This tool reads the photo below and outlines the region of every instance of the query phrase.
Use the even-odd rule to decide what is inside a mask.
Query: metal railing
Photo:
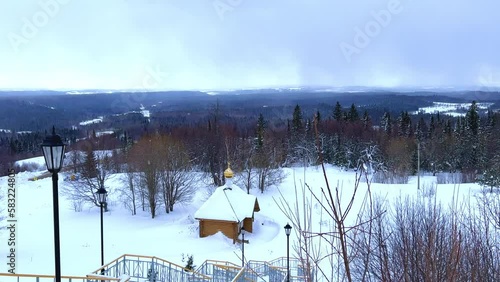
[[[142,279],[153,282],[166,281],[180,282],[187,281],[210,281],[210,277],[195,271],[187,270],[183,267],[174,263],[152,256],[148,256],[125,254],[92,272],[97,275],[99,275],[103,269],[104,275],[111,277],[118,277],[121,275],[125,274],[135,279]]]
[[[254,270],[259,276],[268,277],[268,281],[276,281],[278,282],[286,280],[287,270],[287,257],[280,257],[271,261],[258,261],[252,260],[247,263],[248,267]],[[302,265],[298,259],[294,258],[290,258],[290,281],[297,282],[303,281],[307,281],[306,269]]]
[[[210,277],[211,281],[232,281],[234,278],[241,271],[242,267],[238,265],[231,262],[226,261],[210,260],[206,260],[197,270],[197,272]]]
[[[242,268],[241,269],[233,279],[232,282],[257,282],[259,278],[261,278],[262,281],[266,281],[260,277],[259,276],[259,274],[252,269],[246,266]]]
[[[286,257],[281,257],[271,261],[260,261],[250,260],[244,267],[227,261],[207,260],[199,267],[195,271],[187,270],[183,267],[174,263],[152,256],[148,256],[125,254],[105,265],[99,268],[87,276],[62,276],[62,282],[118,282],[137,281],[160,282],[166,281],[181,282],[187,281],[192,282],[206,282],[210,281],[217,282],[255,282],[259,281],[280,282],[285,281],[287,273],[287,262]],[[56,279],[53,275],[21,274],[0,273],[0,282],[52,282]],[[297,282],[302,281],[306,281],[305,269],[298,259],[290,258],[290,281]]]
[[[0,281],[3,282],[51,282],[55,281],[55,275],[26,274],[18,274],[4,273],[0,273]],[[84,277],[82,276],[61,276],[61,282],[101,282],[103,281],[108,282],[126,282],[130,280],[126,278],[121,279],[119,278],[114,278],[103,276],[88,275]]]

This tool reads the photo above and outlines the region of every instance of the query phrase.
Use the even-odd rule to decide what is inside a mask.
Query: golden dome
[[[227,178],[231,178],[235,175],[234,174],[230,167],[230,163],[228,163],[228,167],[224,172],[224,177]]]

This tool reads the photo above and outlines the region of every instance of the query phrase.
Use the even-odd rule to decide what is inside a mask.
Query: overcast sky
[[[494,0],[283,0],[1,0],[0,19],[0,88],[53,88],[80,89],[85,88],[210,89],[289,86],[382,86],[389,87],[412,86],[474,86],[500,86],[500,1]]]

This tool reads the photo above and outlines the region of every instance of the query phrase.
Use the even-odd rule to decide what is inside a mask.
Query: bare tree
[[[137,187],[139,186],[137,182],[138,178],[137,173],[132,171],[128,171],[124,174],[127,176],[123,179],[124,184],[124,188],[120,189],[121,195],[121,200],[125,207],[131,211],[132,215],[136,215],[137,213]]]
[[[124,186],[120,189],[121,195],[121,200],[125,207],[131,211],[132,215],[137,215],[137,192],[139,184],[138,183],[138,173],[134,163],[132,159],[132,155],[129,150],[125,150],[125,157],[126,163],[124,167],[126,178],[122,179]]]
[[[255,137],[252,138],[240,139],[236,151],[239,152],[236,159],[241,161],[242,180],[248,194],[255,181],[257,187],[262,193],[269,187],[273,185],[277,185],[281,183],[285,177],[281,164],[284,160],[283,155],[276,143],[278,143],[267,127],[267,123],[261,114],[258,119]]]
[[[166,136],[160,139],[162,140],[162,148],[159,153],[162,156],[161,163],[160,179],[163,197],[166,213],[173,211],[174,205],[177,203],[186,203],[190,202],[193,196],[196,191],[193,185],[194,180],[191,168],[191,164],[188,153],[182,144],[182,143]]]
[[[153,219],[156,215],[156,208],[160,201],[159,197],[162,156],[158,153],[161,151],[162,144],[160,134],[153,134],[142,137],[131,149],[132,158],[134,165],[137,169],[138,173],[138,181],[140,189],[139,191],[141,198],[143,211],[145,208],[145,201],[147,201],[148,207]]]
[[[82,162],[83,155],[81,151],[77,150],[74,150],[70,152],[70,160],[71,166],[73,170],[73,173],[76,174],[81,170]]]
[[[110,188],[106,186],[106,181],[111,177],[110,170],[113,162],[106,151],[96,151],[91,143],[87,143],[84,161],[81,167],[81,172],[78,178],[71,182],[71,185],[63,188],[64,193],[73,201],[90,203],[98,207],[101,207],[96,194],[99,188],[104,188],[110,193],[112,192]],[[107,212],[107,203],[103,206]]]
[[[321,211],[325,213],[326,219],[322,220],[328,222],[329,229],[325,231],[321,230],[312,230],[303,224],[309,219],[300,222],[298,216],[290,216],[299,214],[303,216],[311,212],[312,203],[308,205],[304,205],[302,210],[297,209],[292,214],[290,208],[286,208],[286,204],[278,204],[286,216],[291,220],[298,230],[299,244],[303,253],[298,255],[301,259],[306,258],[305,264],[313,262],[318,268],[318,272],[323,280],[330,281],[353,281],[352,262],[357,254],[356,238],[362,234],[371,246],[373,219],[381,215],[375,214],[373,209],[369,177],[367,168],[372,167],[369,156],[360,158],[352,192],[348,195],[347,201],[342,201],[346,198],[342,194],[339,183],[334,189],[330,186],[324,165],[318,134],[317,124],[315,121],[316,140],[319,156],[319,161],[323,174],[326,188],[322,188],[319,195],[315,194],[310,187],[306,185],[313,201],[320,206]],[[353,224],[347,224],[347,218],[352,214],[355,201],[360,201],[360,210],[355,211],[361,213],[368,212],[369,216],[365,219],[358,216]],[[310,247],[312,239],[318,240],[325,243],[324,252]],[[359,195],[361,181],[366,181],[366,189],[363,195]],[[327,257],[330,261],[327,267],[319,267],[320,262]],[[365,268],[362,277],[366,277],[367,270]],[[333,264],[337,266],[335,270]]]
[[[255,167],[258,189],[263,193],[267,187],[280,184],[286,176],[282,170],[281,165],[285,160],[280,150],[276,140],[272,138],[272,133],[268,132],[265,127],[263,130],[263,138],[259,142],[259,136],[257,136],[258,143],[256,145],[252,158],[252,163]]]
[[[484,189],[482,194],[478,196],[478,202],[480,210],[484,211],[485,218],[489,221],[494,228],[500,231],[500,193],[487,193]]]
[[[246,190],[248,195],[253,186],[253,182],[255,178],[255,167],[254,163],[255,147],[253,140],[249,139],[243,139],[241,143],[237,147],[237,152],[239,152],[237,159],[241,160],[241,173],[238,175]]]
[[[324,258],[321,246],[321,242],[311,236],[313,222],[313,207],[315,200],[311,193],[308,198],[305,185],[301,185],[301,189],[299,191],[295,182],[295,202],[291,206],[280,190],[280,195],[279,199],[273,198],[276,204],[291,223],[294,231],[297,237],[297,241],[294,245],[294,249],[300,262],[300,266],[303,270],[303,278],[307,281],[313,281],[318,263]]]

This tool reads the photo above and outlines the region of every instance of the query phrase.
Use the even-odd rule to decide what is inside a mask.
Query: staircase
[[[148,256],[125,254],[107,264],[84,277],[74,276],[62,276],[62,282],[165,282],[267,282],[281,282],[285,281],[287,273],[287,261],[285,257],[278,258],[272,261],[259,261],[251,260],[243,267],[227,261],[207,260],[195,271],[186,270],[181,266],[153,256]],[[0,273],[0,282],[54,282],[54,276],[48,275]],[[301,265],[299,260],[290,258],[290,281],[295,282],[307,281],[304,275],[304,269]]]
[[[121,275],[127,275],[132,279],[129,281],[148,281],[152,282],[167,281],[177,282],[192,281],[210,281],[210,277],[199,273],[195,271],[187,271],[184,267],[153,256],[146,256],[125,254],[116,259],[93,272],[95,275],[99,274],[103,271],[104,275],[112,277],[118,277]]]
[[[3,282],[55,282],[55,276],[51,275],[27,274],[20,274],[0,273],[0,281]],[[91,275],[87,275],[86,277],[80,276],[61,276],[61,282],[114,282],[126,282],[130,281],[126,276],[122,276],[122,278],[107,277],[101,275],[97,276]]]
[[[271,261],[260,261],[252,260],[248,262],[247,266],[254,271],[257,275],[259,277],[264,281],[276,281],[278,282],[286,280],[287,272],[287,257],[281,257]],[[289,281],[298,282],[307,281],[306,271],[298,259],[290,258],[289,262],[290,264],[290,277]]]

